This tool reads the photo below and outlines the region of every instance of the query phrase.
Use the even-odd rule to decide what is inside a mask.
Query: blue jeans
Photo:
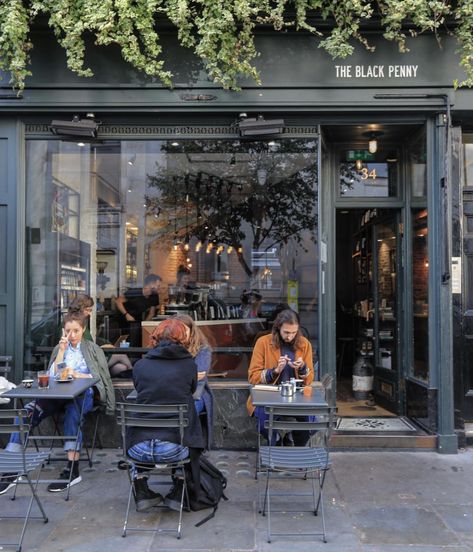
[[[129,448],[127,452],[128,456],[137,462],[153,464],[158,463],[173,463],[184,459],[188,457],[189,453],[188,447],[167,441],[163,441],[159,439],[150,439],[136,444]],[[133,465],[131,472],[133,480],[142,471],[147,470],[141,470]]]
[[[83,416],[93,408],[93,393],[92,389],[88,389],[82,396],[77,397],[75,401],[71,400],[62,400],[40,399],[29,403],[24,407],[27,412],[27,416],[23,421],[30,424],[32,428],[37,427],[42,420],[58,412],[64,411],[64,434],[68,436],[76,435],[81,424],[80,414],[83,404]],[[13,433],[10,438],[10,442],[7,445],[6,450],[17,452],[21,450],[21,442],[19,433]],[[64,451],[80,451],[82,443],[82,432],[79,431],[77,444],[75,441],[66,441],[64,444]]]
[[[194,401],[196,411],[199,415],[201,413],[205,410],[205,404],[203,399],[201,398]]]

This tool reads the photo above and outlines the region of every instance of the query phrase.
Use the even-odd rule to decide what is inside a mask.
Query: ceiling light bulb
[[[231,254],[233,250],[233,246],[229,245],[231,246],[228,246],[227,250],[227,254]]]
[[[363,163],[361,159],[356,159],[355,164],[355,166],[356,170],[361,171],[363,167]]]
[[[371,154],[373,154],[377,152],[377,140],[376,138],[372,138],[371,140],[370,138],[368,145],[368,149]]]

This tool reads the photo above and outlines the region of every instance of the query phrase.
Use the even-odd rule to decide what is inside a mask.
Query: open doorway
[[[339,418],[336,435],[348,443],[354,434],[364,437],[359,443],[391,446],[395,437],[397,446],[410,446],[413,437],[425,437],[425,446],[432,446],[430,417],[432,402],[429,390],[432,361],[430,357],[429,306],[431,270],[429,266],[432,244],[429,229],[427,182],[428,143],[426,138],[429,125],[372,123],[347,125],[331,125],[322,127],[320,187],[321,204],[321,291],[320,356],[321,374],[330,373],[335,383],[331,401],[336,401]]]
[[[336,253],[337,273],[336,279],[337,361],[337,404],[339,415],[348,417],[397,416],[401,414],[402,404],[400,393],[400,365],[401,348],[399,317],[402,294],[399,265],[400,253],[400,209],[375,208],[365,209],[356,208],[352,209],[336,209],[337,249]]]

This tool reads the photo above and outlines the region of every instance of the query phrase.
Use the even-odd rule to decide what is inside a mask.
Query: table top
[[[57,383],[51,377],[48,389],[39,389],[36,381],[31,388],[25,388],[21,385],[2,394],[2,397],[8,398],[37,399],[45,398],[49,399],[70,400],[80,395],[99,381],[99,378],[78,378],[66,383]]]
[[[251,398],[254,406],[328,406],[323,389],[312,389],[312,395],[308,396],[298,391],[291,397],[281,396],[279,391],[258,390],[253,387],[251,390]]]

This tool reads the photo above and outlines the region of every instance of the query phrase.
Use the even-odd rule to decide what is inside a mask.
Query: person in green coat
[[[100,347],[93,342],[84,338],[86,325],[86,318],[78,312],[70,312],[64,316],[62,337],[51,355],[49,368],[50,376],[58,375],[58,364],[63,366],[61,374],[75,378],[98,378],[97,383],[75,400],[39,399],[27,404],[24,408],[27,412],[27,421],[34,427],[40,424],[42,420],[58,412],[64,411],[64,434],[70,436],[78,434],[77,442],[73,440],[65,440],[64,449],[67,455],[68,463],[56,482],[50,483],[47,491],[56,492],[65,490],[69,487],[80,483],[82,479],[79,473],[79,460],[82,441],[82,433],[78,430],[82,422],[81,415],[87,414],[97,403],[103,406],[107,414],[113,414],[115,409],[115,394],[104,353]],[[12,452],[21,452],[21,447],[19,434],[12,434],[6,449]],[[4,493],[16,483],[13,476],[4,475],[0,481],[0,495]]]

